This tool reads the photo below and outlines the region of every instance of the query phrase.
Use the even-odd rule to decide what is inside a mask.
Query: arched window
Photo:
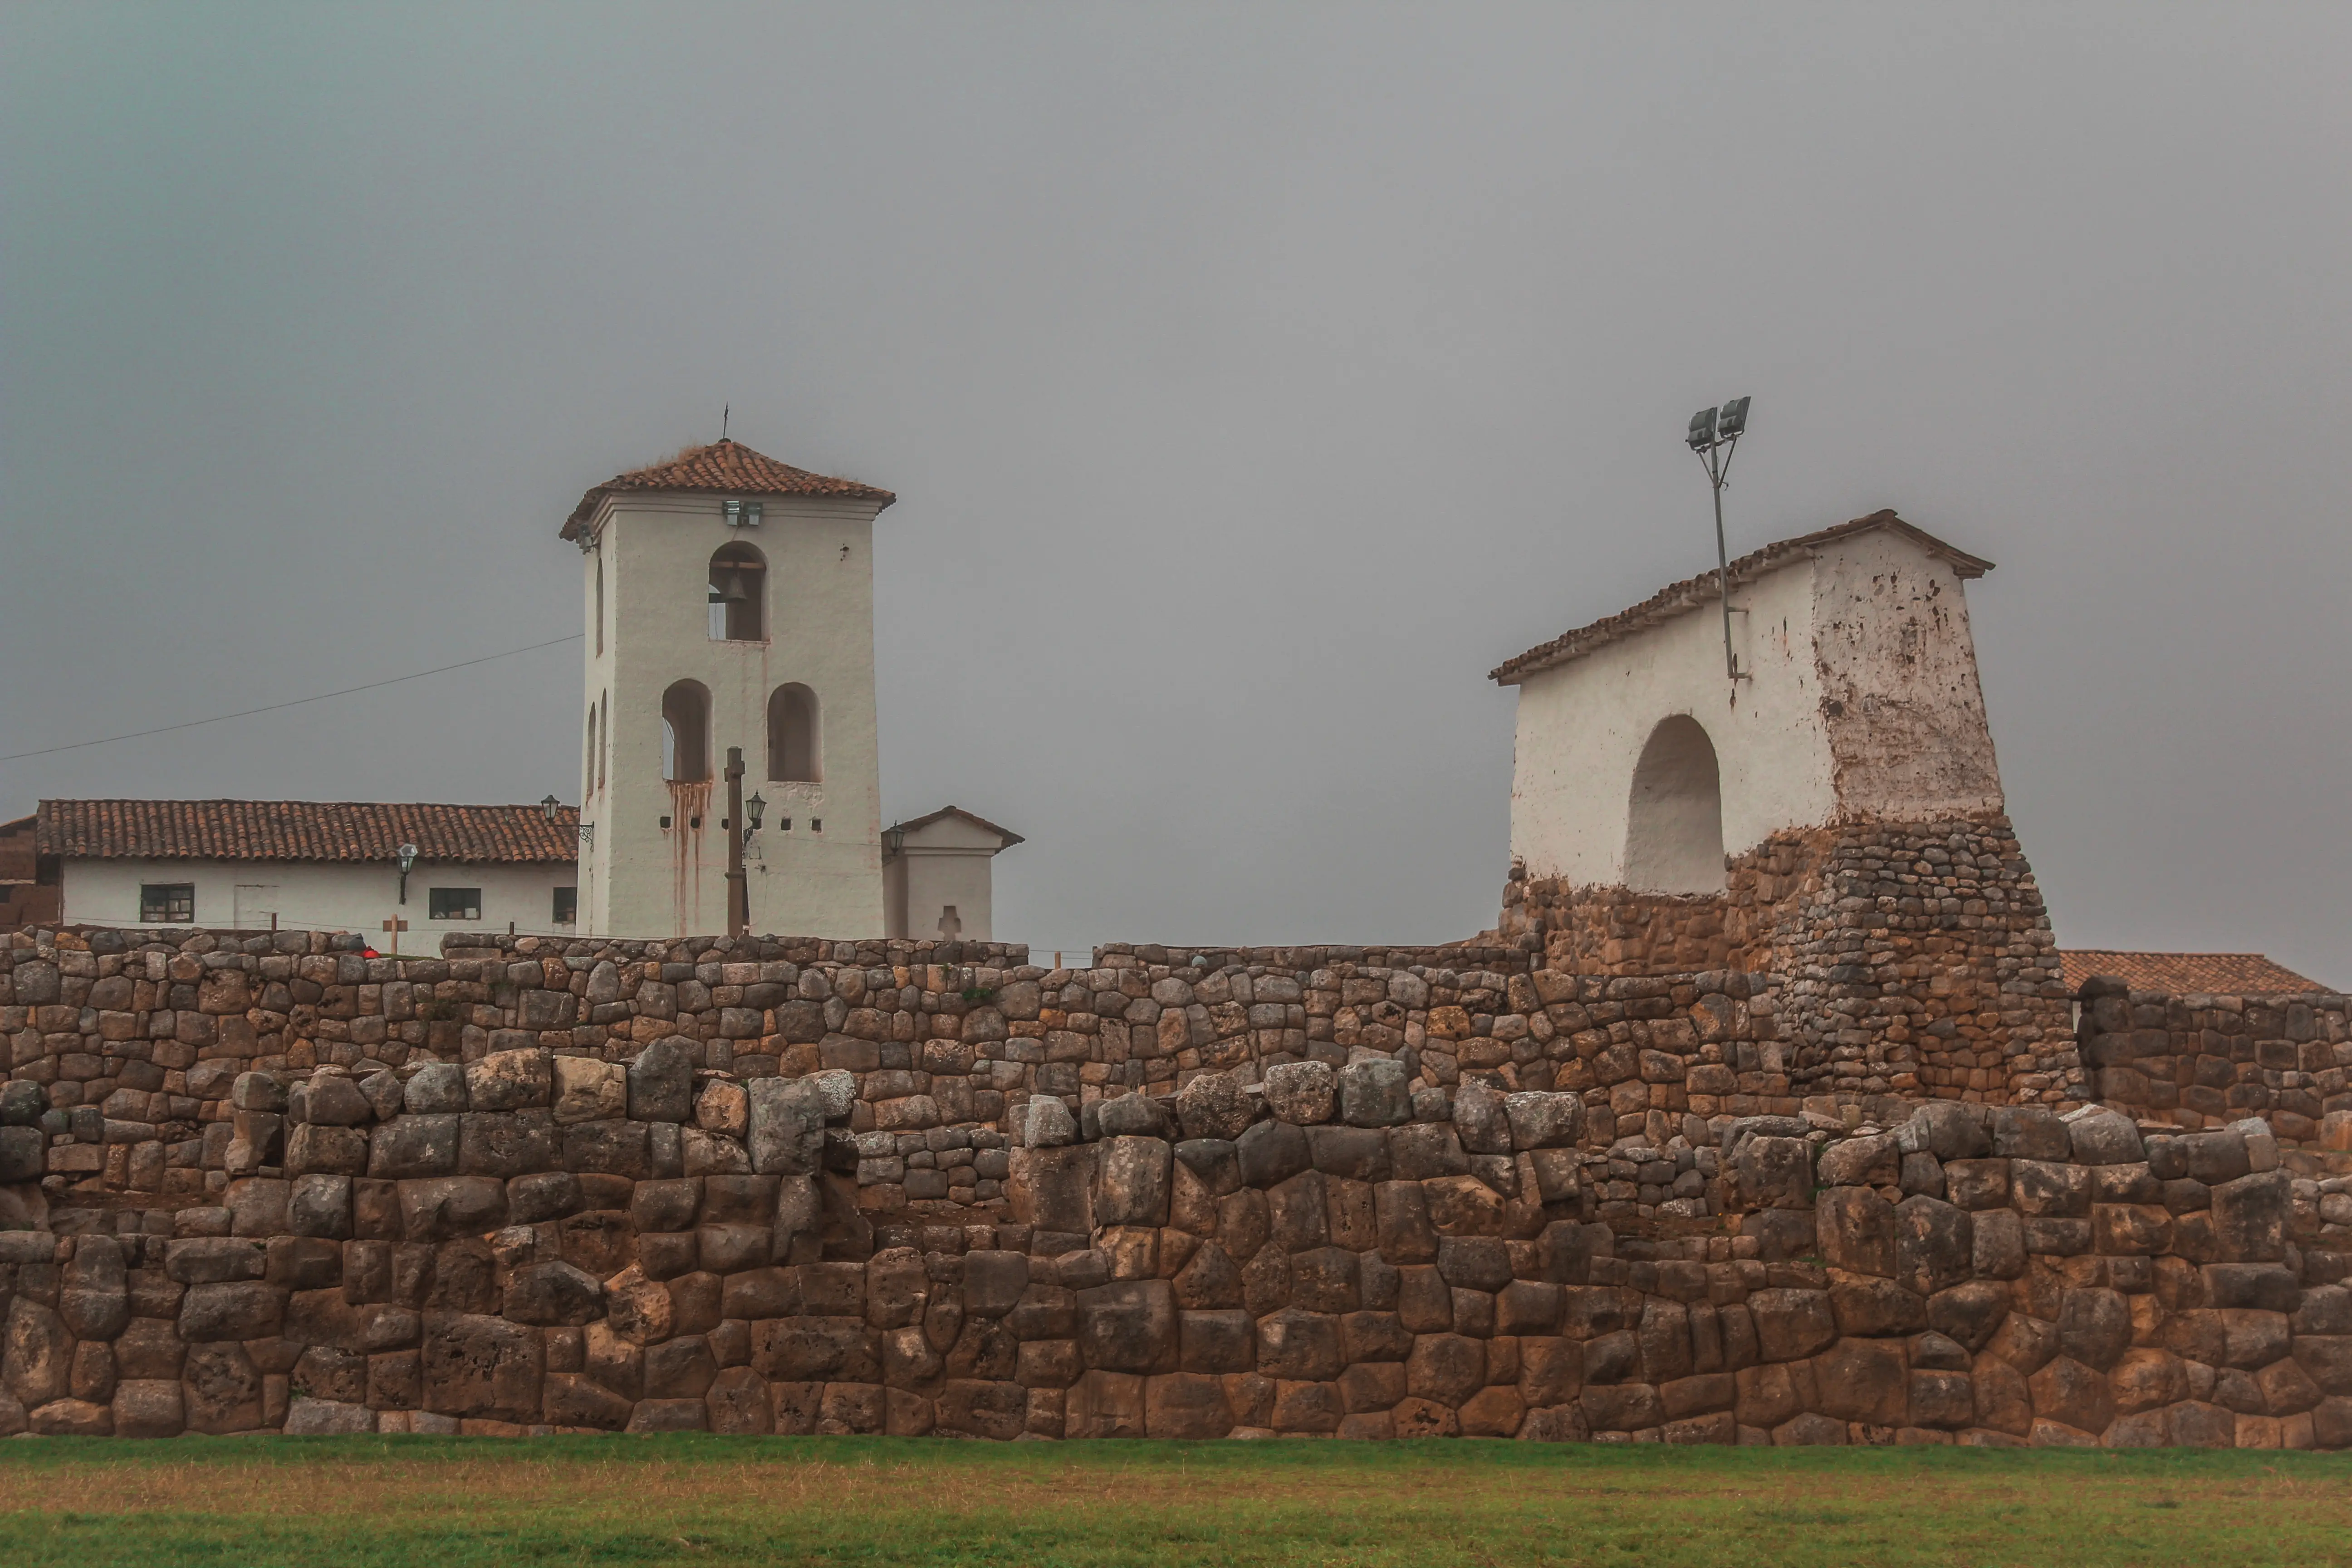
[[[662,704],[663,739],[663,771],[666,781],[683,783],[700,782],[711,778],[708,741],[708,722],[710,700],[708,689],[698,681],[688,679],[674,683],[664,694]]]
[[[759,641],[765,637],[764,595],[765,563],[759,550],[747,542],[736,542],[721,546],[711,558],[709,575],[709,636],[716,640]]]
[[[602,558],[599,552],[594,564],[594,650],[601,656],[604,647],[604,577]]]
[[[584,780],[583,795],[593,795],[597,785],[598,738],[599,729],[597,706],[592,703],[588,709],[586,721],[586,754],[583,773]]]
[[[1719,773],[1715,748],[1702,725],[1685,714],[1660,721],[1645,744],[1634,772],[1631,793],[1625,866],[1625,885],[1637,890],[1675,893],[1721,893],[1727,885]]]
[[[813,691],[803,684],[793,683],[776,688],[768,702],[768,778],[776,781],[821,782],[821,737],[818,702]]]

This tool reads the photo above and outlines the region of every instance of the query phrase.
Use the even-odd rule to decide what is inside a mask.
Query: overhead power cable
[[[238,711],[82,742],[1,755],[2,763],[96,746],[247,717],[371,690],[493,661],[581,639],[583,634],[574,634],[425,670]]]

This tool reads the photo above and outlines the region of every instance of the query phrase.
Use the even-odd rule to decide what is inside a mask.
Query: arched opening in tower
[[[1634,890],[1687,894],[1722,893],[1727,884],[1719,770],[1716,751],[1705,729],[1689,715],[1676,715],[1659,722],[1643,747],[1632,782],[1625,858],[1624,884]]]

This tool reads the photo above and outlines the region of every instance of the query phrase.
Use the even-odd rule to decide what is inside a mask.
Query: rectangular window
[[[428,894],[428,918],[437,921],[477,921],[480,919],[481,894],[479,888],[431,888]]]
[[[141,887],[142,923],[179,924],[194,924],[194,884],[145,884]]]
[[[560,926],[576,924],[577,886],[560,886],[553,889],[552,910],[552,921]]]

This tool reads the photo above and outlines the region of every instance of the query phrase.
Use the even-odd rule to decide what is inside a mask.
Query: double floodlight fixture
[[[1746,426],[1750,399],[1742,395],[1692,416],[1685,442],[1707,469],[1713,492],[1727,679],[1735,682],[1743,678],[1733,648],[1728,596],[1727,558],[1721,500],[1734,449]]]

